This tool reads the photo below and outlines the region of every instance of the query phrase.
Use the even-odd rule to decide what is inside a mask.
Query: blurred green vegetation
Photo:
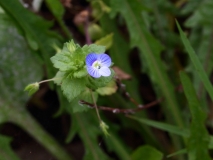
[[[86,1],[70,0],[44,0],[37,14],[33,5],[39,0],[25,1],[21,3],[17,0],[0,0],[0,116],[0,160],[14,160],[22,159],[15,147],[11,146],[16,137],[12,136],[13,140],[2,132],[6,124],[11,123],[21,128],[38,142],[57,159],[62,160],[78,159],[91,160],[107,160],[111,159],[128,160],[158,160],[167,159],[182,160],[186,159],[193,160],[211,160],[213,145],[213,118],[212,114],[213,98],[212,75],[213,67],[213,49],[212,45],[213,35],[213,1],[209,0],[200,1],[196,0],[189,1],[185,0],[156,0],[155,2],[148,0],[92,0]],[[50,60],[61,48],[63,44],[72,39],[82,46],[89,42],[106,46],[107,52],[113,60],[115,73],[122,82],[122,87],[110,96],[100,96],[97,103],[98,106],[111,107],[110,112],[99,109],[102,118],[109,127],[110,137],[105,137],[100,128],[97,116],[94,109],[83,109],[78,113],[73,113],[77,110],[74,105],[79,102],[70,103],[63,95],[60,89],[51,82],[47,86],[42,85],[38,91],[30,97],[24,92],[24,87],[31,83],[55,77],[56,72]],[[65,136],[61,139],[45,128],[42,121],[38,121],[29,111],[28,104],[38,108],[44,107],[42,98],[44,94],[48,95],[48,91],[56,93],[57,111],[47,113],[55,118],[67,116],[70,124],[60,121],[61,128],[67,130]],[[72,151],[68,153],[64,147],[68,145],[74,148],[76,141],[84,147],[78,147],[78,153]],[[137,109],[131,113],[114,113],[113,108],[120,110]],[[155,103],[157,105],[142,109],[140,104],[144,104]],[[122,91],[123,85],[126,91]],[[29,8],[25,7],[27,3]]]

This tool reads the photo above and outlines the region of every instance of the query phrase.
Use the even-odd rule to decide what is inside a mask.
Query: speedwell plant
[[[110,68],[112,64],[111,58],[105,53],[105,47],[94,44],[89,45],[85,45],[82,47],[72,41],[64,44],[63,49],[61,50],[51,58],[51,60],[55,68],[59,69],[54,78],[30,84],[24,89],[31,94],[35,93],[39,88],[39,84],[50,81],[54,81],[58,86],[60,86],[63,93],[71,104],[70,105],[72,108],[73,112],[78,112],[87,110],[89,107],[84,104],[78,102],[82,100],[93,104],[96,109],[97,115],[100,122],[100,126],[106,135],[108,126],[101,120],[96,103],[98,98],[98,94],[102,94],[101,89],[107,86],[111,86],[112,81],[114,81],[113,76],[114,78],[114,71]]]

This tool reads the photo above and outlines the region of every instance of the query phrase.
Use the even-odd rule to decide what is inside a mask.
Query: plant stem
[[[53,79],[49,79],[38,82],[39,84],[47,82],[52,81],[59,79],[62,79],[60,78],[51,78]]]
[[[100,123],[102,122],[98,109],[94,96],[93,92],[90,90],[90,91],[94,105],[98,118]]]

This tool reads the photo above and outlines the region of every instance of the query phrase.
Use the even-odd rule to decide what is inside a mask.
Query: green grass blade
[[[146,125],[160,129],[164,131],[166,131],[170,133],[171,133],[184,137],[188,137],[189,135],[189,130],[187,129],[185,129],[172,125],[160,122],[157,122],[155,121],[142,118],[138,118],[133,116],[128,116],[128,117],[133,119],[143,124],[147,124]]]
[[[184,33],[181,28],[178,22],[176,21],[178,29],[180,33],[181,39],[187,51],[194,66],[198,74],[204,85],[212,100],[213,100],[213,87],[203,67],[198,58],[189,41]]]
[[[184,91],[186,97],[188,102],[192,117],[190,129],[190,136],[188,140],[187,148],[188,150],[189,160],[200,160],[202,159],[209,160],[211,159],[208,153],[208,148],[210,140],[210,136],[209,136],[204,124],[205,124],[205,120],[207,116],[201,108],[200,104],[197,98],[195,90],[189,78],[184,72],[180,72],[180,76]]]

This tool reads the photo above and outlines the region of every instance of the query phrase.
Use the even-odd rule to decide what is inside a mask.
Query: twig
[[[161,98],[145,105],[138,105],[138,107],[136,108],[126,109],[114,108],[102,106],[97,106],[98,109],[111,112],[114,113],[119,113],[132,114],[136,112],[141,111],[141,110],[149,108],[158,104],[163,101],[163,98]],[[81,100],[79,102],[80,104],[84,104],[89,106],[93,108],[97,108],[96,107],[94,104]]]
[[[128,92],[126,90],[125,84],[122,83],[120,79],[116,76],[115,77],[116,83],[119,89],[120,87],[122,94],[123,94],[134,104],[139,108],[141,106],[136,100],[132,98]]]

